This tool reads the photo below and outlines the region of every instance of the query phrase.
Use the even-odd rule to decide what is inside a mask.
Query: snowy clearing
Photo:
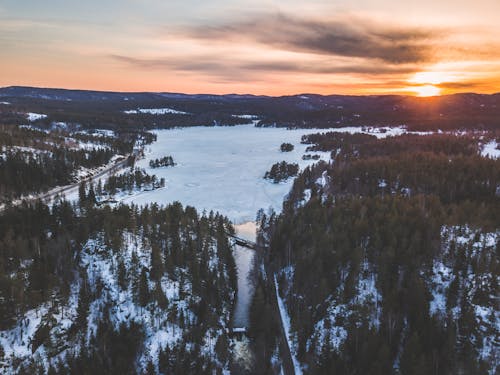
[[[481,154],[484,157],[493,158],[491,159],[496,159],[500,157],[500,153],[499,144],[494,140],[493,140],[489,142],[485,144],[484,144],[482,149]]]
[[[32,122],[35,121],[46,118],[48,116],[44,114],[42,114],[29,112],[25,114],[28,121]]]
[[[140,109],[132,110],[127,110],[123,112],[126,114],[149,114],[158,115],[171,114],[175,114],[188,115],[189,113],[169,108],[150,108],[144,109],[138,108]]]

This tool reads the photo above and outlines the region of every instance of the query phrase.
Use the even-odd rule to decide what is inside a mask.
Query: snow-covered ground
[[[255,115],[243,114],[235,114],[237,115],[232,115],[232,117],[243,119],[250,120],[255,120],[259,118],[259,117]]]
[[[47,115],[43,114],[41,114],[29,112],[30,113],[26,113],[26,118],[31,122],[39,120],[47,117]]]
[[[126,114],[151,114],[155,115],[174,114],[180,114],[184,115],[189,114],[189,113],[169,108],[150,108],[144,109],[138,108],[140,109],[132,110],[127,110],[123,112]]]
[[[485,144],[484,144],[482,149],[481,154],[484,157],[488,157],[494,159],[496,159],[500,157],[500,153],[499,144],[494,140],[493,140],[489,142]]]
[[[441,227],[442,251],[441,258],[433,264],[430,287],[432,296],[430,304],[430,313],[444,319],[450,313],[456,317],[460,313],[461,307],[460,301],[451,302],[447,300],[450,290],[450,285],[457,277],[458,289],[455,294],[467,293],[467,300],[479,329],[468,339],[472,342],[480,343],[479,357],[494,364],[488,373],[495,374],[497,365],[498,351],[498,332],[500,328],[500,312],[498,308],[498,293],[488,293],[487,297],[477,299],[473,297],[478,290],[494,291],[500,280],[500,276],[482,271],[480,264],[489,261],[496,256],[497,245],[500,241],[500,231],[486,232],[465,226],[445,226]],[[466,262],[462,271],[449,260],[458,259],[458,251],[464,251]]]

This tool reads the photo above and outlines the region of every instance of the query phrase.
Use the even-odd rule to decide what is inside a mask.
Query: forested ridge
[[[198,126],[233,125],[250,122],[252,118],[258,120],[258,126],[275,126],[295,128],[331,128],[347,126],[392,126],[405,123],[411,130],[487,129],[491,130],[498,129],[500,112],[500,95],[461,94],[432,97],[420,97],[393,95],[361,96],[337,95],[319,95],[311,94],[274,97],[268,96],[240,95],[191,95],[171,93],[130,93],[51,89],[27,87],[0,87],[0,98],[9,105],[0,105],[0,121],[7,124],[25,124],[25,113],[29,111],[48,115],[36,123],[68,122],[77,123],[85,127],[103,127],[109,129],[171,128],[181,126]],[[161,115],[141,112],[130,114],[124,112],[139,109],[168,108],[174,110]]]
[[[141,208],[127,205],[97,207],[88,199],[76,204],[58,200],[50,207],[40,203],[7,208],[0,217],[0,372],[25,374],[44,373],[213,373],[228,367],[229,347],[227,336],[236,289],[236,272],[227,233],[234,230],[227,219],[215,213],[199,215],[193,207],[182,207],[178,202],[165,207],[154,205]]]
[[[500,161],[479,157],[476,139],[449,135],[391,137],[378,140],[371,136],[332,133],[303,138],[313,150],[332,151],[332,163],[321,162],[305,170],[297,177],[280,214],[260,215],[259,242],[270,249],[264,260],[276,273],[280,292],[291,320],[292,351],[301,364],[305,373],[320,374],[495,374],[498,369],[499,333],[498,285],[500,280],[499,250],[500,240]],[[263,360],[272,361],[271,354],[276,346],[276,334],[268,339],[257,330]],[[257,289],[253,309],[261,310],[270,303]],[[257,328],[269,324],[255,318],[252,325]]]

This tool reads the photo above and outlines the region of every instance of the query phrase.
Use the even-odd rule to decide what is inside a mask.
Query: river
[[[238,277],[238,292],[235,310],[234,312],[233,323],[234,327],[248,327],[249,323],[249,308],[253,292],[253,286],[248,278],[253,264],[254,250],[237,245],[235,247],[234,254]],[[242,238],[247,239],[251,241],[255,241],[256,231],[256,226],[254,222],[248,222],[243,224],[237,225],[235,227],[237,235]]]

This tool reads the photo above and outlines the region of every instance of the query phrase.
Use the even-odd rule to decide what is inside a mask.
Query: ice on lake
[[[193,206],[198,210],[217,211],[229,217],[234,223],[239,224],[255,220],[256,212],[261,208],[266,209],[270,207],[277,211],[281,211],[282,201],[292,186],[293,178],[278,185],[262,178],[275,162],[285,161],[298,163],[301,169],[315,162],[310,160],[301,160],[307,146],[300,143],[302,135],[319,132],[319,130],[304,129],[290,130],[282,128],[257,128],[250,124],[231,127],[195,127],[156,131],[157,141],[146,148],[146,157],[137,162],[137,166],[145,169],[150,174],[156,174],[158,178],[166,178],[166,188],[141,193],[127,197],[124,201],[142,205],[152,203],[166,204],[176,201]],[[149,160],[163,157],[171,154],[177,166],[153,169],[149,167]],[[280,145],[284,142],[292,143],[295,147],[292,152],[280,152]],[[330,153],[319,153],[324,161],[330,159]]]

